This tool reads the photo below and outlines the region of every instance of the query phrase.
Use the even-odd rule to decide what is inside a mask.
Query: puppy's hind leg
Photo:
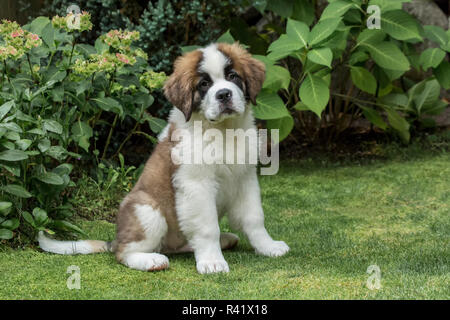
[[[220,236],[220,242],[221,248],[222,250],[226,250],[233,249],[238,244],[239,238],[238,236],[232,233],[221,233]],[[189,244],[187,244],[182,247],[176,250],[168,251],[164,253],[186,253],[195,252]]]
[[[166,221],[159,211],[148,205],[135,204],[133,207],[133,212],[127,212],[134,215],[139,228],[135,241],[119,241],[117,245],[116,256],[117,260],[130,268],[143,271],[157,271],[169,268],[169,260],[165,255],[158,253],[160,249],[163,237],[166,235],[168,228]]]
[[[232,249],[237,246],[237,245],[239,241],[239,237],[236,235],[232,233],[221,233],[220,238],[221,249],[224,250]]]

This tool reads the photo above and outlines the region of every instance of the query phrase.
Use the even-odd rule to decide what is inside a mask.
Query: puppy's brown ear
[[[243,70],[244,68],[245,79],[246,93],[253,105],[256,105],[256,98],[262,88],[265,78],[265,65],[260,61],[250,56],[248,60],[244,65]]]
[[[192,107],[193,95],[192,89],[189,85],[185,84],[182,78],[182,75],[175,72],[169,77],[164,86],[164,94],[170,103],[179,109],[185,115],[186,121],[190,121],[189,120],[192,114],[193,105]]]
[[[259,93],[265,79],[265,65],[260,61],[252,57],[253,56],[237,42],[233,44],[221,43],[218,44],[218,49],[228,57],[231,59],[233,66],[243,79],[245,84],[245,93],[249,100],[254,104],[256,104],[256,97]]]
[[[174,71],[164,85],[164,94],[168,100],[184,114],[187,122],[190,119],[194,108],[194,94],[197,78],[197,66],[201,59],[202,55],[201,51],[196,51],[190,52],[178,58],[177,59],[174,64]]]

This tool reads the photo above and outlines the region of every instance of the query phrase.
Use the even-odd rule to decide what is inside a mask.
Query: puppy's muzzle
[[[225,114],[231,114],[235,112],[235,111],[232,107],[232,91],[228,89],[222,89],[216,92],[216,99],[220,104],[220,113]]]

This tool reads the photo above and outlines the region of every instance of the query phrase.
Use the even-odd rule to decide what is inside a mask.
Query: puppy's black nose
[[[224,103],[230,101],[232,96],[232,91],[228,89],[220,89],[216,94],[216,99],[220,102]]]

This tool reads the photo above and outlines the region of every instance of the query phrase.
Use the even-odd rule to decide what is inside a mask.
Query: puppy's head
[[[265,79],[265,68],[263,63],[255,59],[237,43],[231,44],[220,43],[209,45],[208,47],[190,52],[178,58],[174,65],[174,71],[165,84],[164,89],[165,95],[170,102],[184,113],[187,122],[193,112],[198,112],[211,122],[219,122],[227,118],[241,115],[245,110],[248,101],[252,101],[253,105]]]

